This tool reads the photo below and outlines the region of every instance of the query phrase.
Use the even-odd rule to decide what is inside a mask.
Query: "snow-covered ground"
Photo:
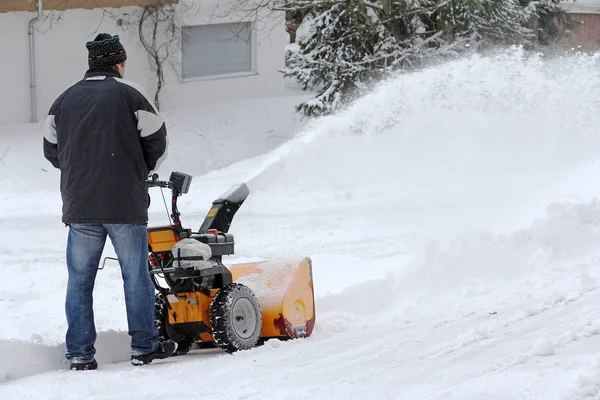
[[[0,322],[0,399],[157,399],[167,397],[203,399],[261,399],[266,397],[294,399],[569,399],[600,398],[600,172],[600,80],[597,57],[574,56],[553,61],[522,57],[519,52],[509,52],[493,59],[471,58],[391,80],[344,112],[302,126],[290,108],[306,95],[173,112],[168,115],[171,141],[169,159],[159,171],[165,178],[172,169],[194,174],[191,191],[180,200],[184,224],[199,226],[213,199],[232,184],[247,181],[252,193],[232,223],[237,253],[226,262],[303,255],[313,258],[317,309],[316,329],[311,339],[288,342],[269,341],[262,347],[228,356],[218,350],[193,350],[190,354],[136,369],[130,365],[122,288],[118,267],[110,264],[98,274],[95,302],[100,370],[87,373],[68,373],[64,359],[65,228],[60,222],[58,175],[42,157],[40,126],[0,127],[0,169],[0,255]],[[152,222],[167,221],[160,192],[153,193]],[[105,255],[115,255],[109,243]]]

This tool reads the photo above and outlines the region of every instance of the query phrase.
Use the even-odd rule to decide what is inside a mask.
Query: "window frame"
[[[181,27],[181,44],[179,47],[179,58],[180,62],[179,69],[179,78],[182,83],[232,78],[239,77],[253,76],[258,75],[257,66],[257,37],[254,24],[252,21],[244,20],[238,21],[222,21],[211,23],[202,23],[186,24]],[[244,71],[211,75],[191,77],[184,78],[183,71],[183,60],[184,56],[183,43],[185,36],[184,29],[202,26],[227,25],[231,24],[248,24],[250,31],[250,43],[251,71]]]

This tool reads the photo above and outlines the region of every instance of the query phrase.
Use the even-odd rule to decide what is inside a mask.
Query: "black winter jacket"
[[[60,188],[63,202],[63,223],[103,223],[118,224],[148,222],[148,188],[145,182],[150,172],[156,168],[159,160],[165,153],[167,142],[166,127],[158,112],[143,90],[135,84],[122,79],[116,72],[96,72],[88,71],[83,79],[68,88],[60,94],[51,107],[47,118],[43,143],[44,156],[61,172]]]

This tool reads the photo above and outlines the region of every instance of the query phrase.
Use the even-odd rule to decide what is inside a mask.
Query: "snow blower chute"
[[[287,339],[305,338],[311,335],[315,321],[315,309],[311,258],[305,258],[262,261],[225,266],[222,262],[223,256],[234,254],[234,237],[229,231],[233,216],[250,193],[246,184],[236,185],[215,200],[199,230],[195,233],[190,229],[183,228],[177,206],[178,197],[188,192],[192,176],[174,171],[168,181],[160,181],[155,173],[147,183],[149,187],[170,188],[172,193],[170,225],[148,227],[149,253],[149,271],[157,291],[156,298],[156,322],[161,336],[176,341],[178,345],[178,354],[186,354],[196,343],[200,346],[219,347],[229,353],[252,348],[270,338]],[[160,282],[160,278],[167,284],[165,288]]]

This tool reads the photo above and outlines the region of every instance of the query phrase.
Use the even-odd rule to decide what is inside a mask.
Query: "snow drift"
[[[39,335],[34,335],[29,342],[16,339],[0,339],[0,354],[3,360],[0,364],[0,383],[24,377],[70,367],[64,356],[64,343],[51,345],[45,344]],[[105,331],[99,333],[96,346],[98,353],[97,359],[99,363],[112,363],[129,361],[129,337],[126,332]]]

